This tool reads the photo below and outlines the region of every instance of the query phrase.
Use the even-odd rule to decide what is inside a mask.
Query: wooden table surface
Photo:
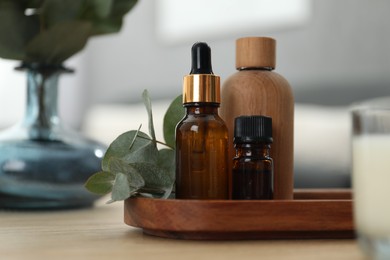
[[[345,259],[358,260],[364,258],[355,240],[274,240],[252,241],[188,241],[167,239],[143,235],[141,231],[123,224],[123,203],[116,203],[109,205],[99,202],[94,208],[74,210],[35,212],[12,211],[0,210],[0,259],[8,260],[17,259],[111,259],[153,259],[157,260],[172,259],[217,260],[240,259],[295,259],[299,260],[310,259]]]

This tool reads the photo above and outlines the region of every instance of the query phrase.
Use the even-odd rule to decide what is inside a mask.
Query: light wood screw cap
[[[245,68],[256,68],[265,67],[269,68],[274,69],[276,64],[276,43],[275,39],[267,37],[248,37],[242,38],[236,40],[236,69]]]

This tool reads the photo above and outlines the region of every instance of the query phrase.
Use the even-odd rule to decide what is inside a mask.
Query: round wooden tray
[[[295,191],[293,200],[287,201],[268,201],[250,200],[246,201],[226,200],[179,200],[171,199],[165,200],[141,198],[129,199],[125,201],[124,219],[126,224],[135,227],[142,228],[144,233],[162,237],[182,239],[216,239],[220,240],[249,239],[275,239],[298,238],[354,238],[352,215],[352,203],[350,191],[346,190],[307,190],[305,191]]]

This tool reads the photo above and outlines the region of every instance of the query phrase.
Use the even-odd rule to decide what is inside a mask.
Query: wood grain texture
[[[352,200],[352,193],[351,189],[345,189],[339,188],[341,189],[295,189],[294,192],[294,199],[297,200],[329,200]]]
[[[244,37],[236,40],[236,68],[257,68],[262,67],[275,68],[276,64],[276,42],[273,38],[265,37]]]
[[[163,200],[139,198],[135,199],[129,199],[125,201],[125,223],[131,226],[142,228],[145,233],[165,237],[185,239],[259,239],[292,238],[352,238],[354,234],[352,216],[352,201],[348,199],[317,199],[265,201],[252,200],[244,201],[222,200]],[[325,193],[324,197],[330,196]]]
[[[231,76],[223,85],[221,96],[222,101],[220,111],[221,116],[224,120],[229,130],[229,157],[233,158],[235,154],[235,150],[233,145],[234,123],[234,119],[239,116],[246,115],[263,115],[272,117],[273,131],[273,138],[274,142],[271,146],[271,156],[274,161],[274,199],[293,199],[293,136],[294,114],[294,100],[290,85],[281,75],[270,71],[249,70],[238,72]]]

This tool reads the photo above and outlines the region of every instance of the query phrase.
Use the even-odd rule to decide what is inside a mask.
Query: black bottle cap
[[[260,142],[272,143],[273,139],[272,138],[272,118],[264,116],[242,116],[235,118],[234,138],[234,142],[237,143]]]
[[[207,43],[203,42],[196,42],[192,47],[191,52],[192,60],[192,64],[190,74],[213,74],[211,62],[211,50]]]

